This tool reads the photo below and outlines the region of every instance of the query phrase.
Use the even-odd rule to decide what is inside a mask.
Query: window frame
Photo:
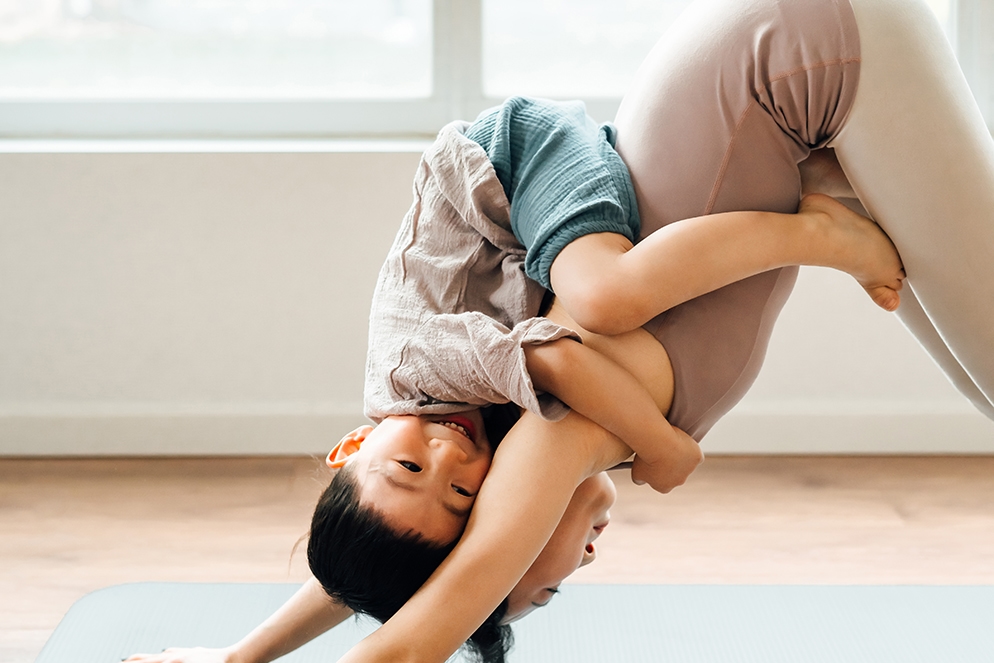
[[[481,110],[500,103],[502,99],[483,94],[482,49],[482,0],[432,0],[432,91],[429,97],[408,99],[334,100],[291,100],[239,99],[232,100],[130,99],[104,100],[57,99],[0,99],[0,138],[17,139],[305,139],[430,137],[452,119],[473,119]],[[952,35],[957,54],[986,116],[994,125],[994,44],[985,44],[982,26],[993,24],[982,19],[994,18],[994,6],[986,7],[984,0],[950,0]],[[584,98],[590,115],[600,121],[613,119],[621,100],[616,97]],[[984,65],[992,69],[982,75]]]
[[[990,40],[990,30],[994,23],[994,3],[989,0],[951,0],[950,35],[960,66],[964,72],[979,106],[987,121],[988,128],[994,133],[994,40]]]

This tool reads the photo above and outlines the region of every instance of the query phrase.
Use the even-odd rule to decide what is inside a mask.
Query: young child
[[[422,161],[415,182],[415,201],[383,266],[372,305],[366,379],[366,414],[376,422],[393,415],[446,414],[464,407],[511,401],[551,421],[563,417],[566,405],[623,439],[636,452],[632,478],[664,493],[681,484],[701,459],[695,443],[683,431],[668,424],[629,375],[580,345],[572,331],[537,316],[545,289],[551,287],[574,321],[591,332],[614,334],[634,329],[673,306],[752,275],[790,264],[826,265],[852,273],[880,305],[891,311],[898,305],[903,273],[899,256],[885,234],[872,222],[826,196],[807,195],[796,214],[733,212],[690,219],[661,229],[633,247],[639,232],[638,208],[627,169],[614,149],[612,125],[596,126],[581,105],[517,97],[483,114],[473,123],[447,126]]]

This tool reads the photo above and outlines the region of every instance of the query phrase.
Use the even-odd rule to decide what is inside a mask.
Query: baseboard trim
[[[79,416],[32,416],[0,415],[0,456],[101,456],[118,455],[141,456],[178,455],[275,455],[326,454],[343,434],[368,421],[357,411],[353,414],[231,414]]]
[[[723,454],[856,454],[877,455],[898,454],[951,454],[987,455],[994,454],[994,424],[978,412],[921,411],[911,412],[768,412],[732,411],[720,422],[703,441],[704,453]]]

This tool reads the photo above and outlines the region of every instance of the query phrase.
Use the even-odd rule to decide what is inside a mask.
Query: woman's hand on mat
[[[639,454],[634,457],[631,471],[632,481],[639,485],[647,484],[657,492],[668,493],[674,488],[684,484],[689,476],[704,459],[703,454],[698,443],[685,432],[673,426],[674,438],[667,441],[665,452],[648,459]]]
[[[127,663],[241,663],[233,648],[224,648],[220,649],[198,647],[194,648],[168,648],[157,654],[135,654],[123,660]]]
[[[878,306],[892,312],[898,308],[905,274],[899,253],[890,239],[874,221],[855,212],[831,197],[821,194],[809,194],[802,199],[799,208],[799,213],[825,222],[825,228],[834,258],[828,266],[847,272],[855,278]]]

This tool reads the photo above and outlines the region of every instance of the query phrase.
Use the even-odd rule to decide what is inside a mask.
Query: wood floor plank
[[[598,561],[574,574],[573,582],[994,584],[994,457],[710,457],[685,486],[664,497],[633,485],[620,474],[614,477],[620,493],[610,525],[598,542]],[[86,593],[108,585],[138,581],[298,582],[307,576],[302,547],[291,555],[295,543],[307,530],[311,508],[328,478],[321,462],[313,458],[147,458],[137,459],[0,459],[0,661],[30,663],[69,606]]]

